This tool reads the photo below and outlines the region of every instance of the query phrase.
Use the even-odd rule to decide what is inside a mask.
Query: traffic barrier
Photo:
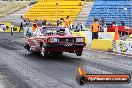
[[[116,45],[114,46],[112,46],[113,53],[114,52],[123,54],[127,54],[132,55],[132,41],[128,41],[118,40],[113,43],[114,44]]]
[[[112,40],[110,39],[95,39],[92,41],[91,48],[91,49],[102,50],[112,50]]]

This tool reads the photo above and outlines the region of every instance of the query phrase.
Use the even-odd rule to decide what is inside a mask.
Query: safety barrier
[[[115,32],[100,32],[99,34],[99,38],[104,39],[112,39],[113,41],[115,34]]]
[[[95,39],[92,41],[91,48],[91,49],[102,50],[112,50],[112,40],[110,39]]]
[[[0,22],[0,32],[11,32],[11,23],[9,22]],[[15,25],[13,33],[14,32],[19,32],[20,28],[21,27],[16,27]]]
[[[85,40],[87,44],[91,44],[92,42],[92,32],[90,31],[84,31],[76,32],[72,31],[72,34],[76,35],[83,36],[87,39]],[[113,40],[114,38],[115,33],[113,32],[99,32],[98,36],[99,34],[99,39],[109,39]]]
[[[114,41],[113,44],[112,48],[113,52],[124,54],[132,55],[132,41],[128,41],[118,40],[119,41]]]
[[[9,32],[10,30],[11,23],[7,22],[0,22],[0,32]]]

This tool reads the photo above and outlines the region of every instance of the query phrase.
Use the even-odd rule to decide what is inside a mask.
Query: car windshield
[[[43,27],[41,31],[41,34],[52,35],[57,35],[64,34],[62,35],[71,34],[70,32],[65,30],[65,28],[61,27]]]

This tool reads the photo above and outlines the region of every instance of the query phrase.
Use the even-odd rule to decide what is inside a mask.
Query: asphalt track
[[[78,85],[76,81],[76,77],[77,67],[81,65],[84,66],[88,73],[93,74],[99,73],[104,74],[104,73],[113,74],[120,74],[120,73],[124,74],[128,74],[132,75],[132,59],[131,57],[123,56],[116,55],[108,53],[103,53],[94,51],[90,51],[86,49],[83,52],[83,56],[79,57],[74,54],[64,53],[64,55],[58,57],[54,57],[42,58],[41,56],[37,55],[30,55],[30,53],[23,48],[24,41],[22,40],[23,34],[21,33],[15,33],[14,36],[11,36],[10,33],[0,33],[0,88],[132,88],[132,82],[128,84],[89,84],[82,86]]]

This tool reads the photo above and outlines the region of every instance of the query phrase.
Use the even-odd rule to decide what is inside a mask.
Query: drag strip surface
[[[7,78],[5,81],[5,83],[9,80],[11,79],[13,81],[6,84],[8,85],[12,85],[12,86],[16,85],[17,86],[13,88],[132,88],[132,83],[128,84],[114,84],[116,85],[110,84],[90,84],[82,86],[78,85],[75,80],[76,76],[77,68],[78,66],[83,65],[89,74],[90,73],[95,73],[93,74],[99,73],[104,74],[102,73],[115,74],[124,73],[132,75],[132,58],[119,56],[114,55],[110,54],[96,52],[85,50],[84,50],[83,54],[80,58],[74,54],[64,53],[65,54],[59,57],[53,57],[43,58],[39,55],[30,55],[29,52],[24,49],[23,46],[24,43],[22,37],[22,33],[17,33],[16,32],[14,36],[12,36],[8,33],[0,33],[0,65],[4,65],[0,67],[0,73],[1,72],[3,72]],[[1,69],[5,69],[6,71],[5,73],[1,70]],[[7,73],[11,73],[11,76],[8,74],[6,74]],[[9,87],[2,87],[5,88],[11,88]],[[6,69],[3,67],[6,66]],[[2,73],[0,76],[3,76]],[[2,83],[0,80],[0,84]],[[11,77],[13,77],[15,78],[11,78]],[[16,84],[13,83],[16,82]]]

